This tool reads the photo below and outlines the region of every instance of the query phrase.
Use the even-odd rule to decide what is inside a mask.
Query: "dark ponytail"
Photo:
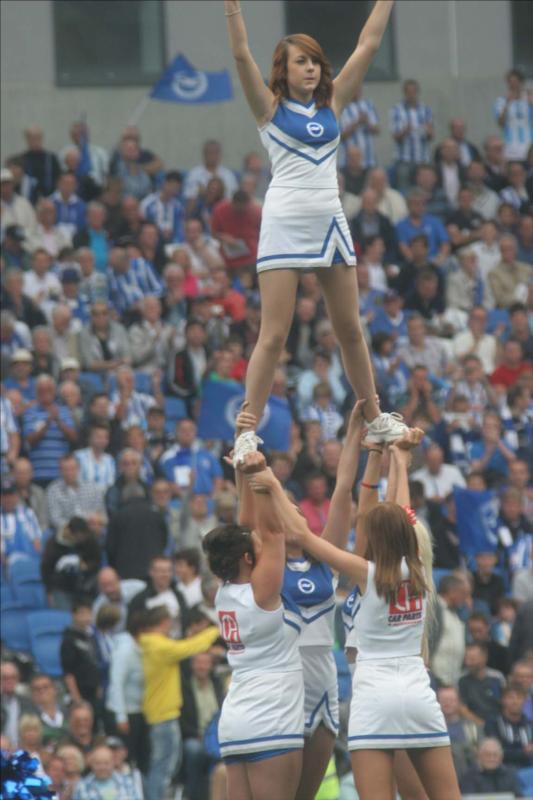
[[[244,554],[250,554],[253,564],[255,564],[255,555],[250,528],[231,523],[219,526],[210,531],[204,538],[202,544],[203,549],[207,556],[210,569],[218,578],[225,582],[231,582],[236,580],[239,574],[239,563]]]

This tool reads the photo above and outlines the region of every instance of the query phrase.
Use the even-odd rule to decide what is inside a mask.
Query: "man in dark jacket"
[[[518,797],[523,796],[519,781],[514,770],[503,766],[503,752],[498,739],[487,738],[481,744],[478,751],[478,765],[471,767],[465,774],[460,783],[462,794],[476,794],[480,795],[502,793],[510,793]]]
[[[48,539],[45,545],[41,561],[41,574],[51,605],[56,608],[70,610],[74,595],[82,593],[96,596],[96,578],[101,562],[101,552],[97,539],[90,529],[85,519],[80,517],[73,517],[65,527],[57,531],[54,536]]]
[[[501,713],[487,721],[485,728],[485,735],[498,739],[503,749],[503,760],[505,765],[514,767],[519,769],[533,766],[533,723],[526,718],[523,712],[523,707],[528,695],[519,687],[511,685],[502,692]]]
[[[163,554],[167,545],[168,533],[166,523],[162,513],[154,508],[150,501],[143,496],[135,496],[130,499],[126,499],[111,518],[107,533],[106,548],[109,566],[113,567],[122,579],[136,578],[143,580],[146,574],[146,568],[153,558]]]
[[[90,600],[81,598],[73,603],[72,610],[73,620],[72,625],[65,629],[60,649],[61,665],[66,687],[73,702],[78,703],[84,700],[91,704],[96,718],[100,716],[100,705],[103,694],[101,683],[101,675],[98,663],[97,643],[91,628],[92,616],[92,608]]]

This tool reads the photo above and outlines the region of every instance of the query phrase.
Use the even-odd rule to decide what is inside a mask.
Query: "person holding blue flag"
[[[260,420],[271,387],[275,368],[288,335],[294,312],[297,287],[302,269],[315,269],[324,294],[332,324],[339,341],[348,378],[357,396],[369,398],[364,413],[369,429],[367,439],[376,442],[394,441],[405,433],[406,427],[397,415],[380,413],[367,346],[363,336],[360,320],[354,249],[348,225],[340,202],[336,166],[336,157],[340,140],[339,119],[343,110],[361,87],[363,79],[381,43],[393,6],[393,0],[377,0],[351,56],[333,81],[331,67],[318,41],[304,34],[295,34],[282,38],[274,51],[268,87],[249,49],[246,29],[239,0],[224,0],[231,48],[245,96],[259,128],[261,140],[272,161],[272,179],[267,192],[263,209],[257,264],[262,313],[260,334],[247,371],[246,396],[252,414]],[[256,449],[258,442],[254,431],[244,431],[235,443],[235,463],[241,462],[245,453]]]

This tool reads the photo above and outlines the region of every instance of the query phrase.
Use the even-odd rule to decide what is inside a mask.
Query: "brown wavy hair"
[[[429,589],[420,557],[417,537],[415,529],[411,523],[405,510],[394,503],[384,502],[373,508],[365,517],[365,524],[368,536],[368,542],[365,557],[375,563],[375,581],[377,594],[389,602],[394,600],[402,580],[401,573],[402,557],[406,560],[413,594],[427,593]]]
[[[333,89],[332,71],[331,66],[320,44],[313,38],[305,34],[293,34],[283,38],[277,45],[273,54],[269,87],[278,102],[289,97],[287,78],[288,45],[292,44],[301,49],[305,54],[318,62],[321,67],[321,74],[320,81],[314,92],[313,96],[317,107],[330,106]]]

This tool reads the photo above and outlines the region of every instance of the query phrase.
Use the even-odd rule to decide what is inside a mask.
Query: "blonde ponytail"
[[[433,544],[431,535],[425,526],[418,519],[414,526],[418,547],[419,557],[423,567],[425,582],[427,587],[426,602],[426,612],[424,629],[422,641],[422,656],[426,665],[429,661],[429,651],[428,642],[433,625],[435,621],[435,610],[436,598],[435,587],[433,577]]]

